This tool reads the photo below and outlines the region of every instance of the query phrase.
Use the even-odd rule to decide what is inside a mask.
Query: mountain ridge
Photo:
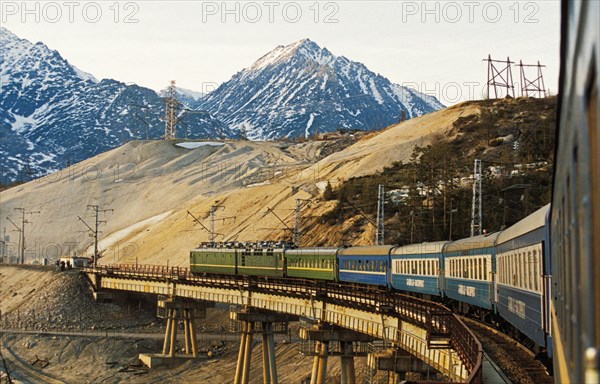
[[[180,102],[178,138],[234,138],[243,135],[253,140],[266,140],[301,137],[344,129],[376,130],[444,107],[434,98],[392,83],[387,78],[372,72],[363,64],[354,62],[343,56],[337,56],[307,38],[287,45],[281,45],[262,56],[249,67],[237,72],[231,79],[207,95],[177,87],[177,96]],[[33,43],[14,34],[4,27],[0,27],[0,130],[1,182],[24,181],[51,173],[136,138],[158,139],[164,134],[164,93],[112,79],[97,79],[92,75],[74,66],[57,51],[40,42]]]
[[[352,61],[343,56],[337,56],[307,38],[287,45],[280,45],[260,58],[250,66],[238,72],[228,81],[206,96],[199,108],[211,111],[233,129],[245,129],[251,139],[275,139],[283,137],[309,136],[317,132],[329,132],[343,128],[374,130],[383,128],[399,121],[418,116],[444,108],[437,99],[391,82],[386,78],[369,70],[364,64]]]

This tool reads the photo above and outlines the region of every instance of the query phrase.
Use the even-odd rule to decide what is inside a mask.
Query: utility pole
[[[267,207],[267,212],[271,213],[272,214],[282,223],[285,228],[285,230],[290,231],[293,235],[294,237],[295,230],[289,227],[281,217],[274,212],[274,210],[269,207]]]
[[[6,252],[6,227],[4,227],[3,230],[3,234],[2,239],[0,242],[2,245],[0,256],[0,260],[1,258],[2,262],[6,261],[4,260]]]
[[[235,224],[236,216],[225,217],[217,219],[216,218],[216,211],[219,209],[225,209],[225,206],[219,205],[212,205],[210,209],[210,242],[214,242],[216,236],[214,228],[215,228],[215,220],[220,220],[224,222],[225,220],[229,219],[233,219]]]
[[[301,209],[306,205],[310,203],[310,200],[296,199],[295,218],[295,223],[293,233],[293,242],[296,246],[300,246],[301,236],[302,232],[301,223]]]
[[[474,163],[473,184],[473,197],[472,204],[471,227],[471,238],[477,235],[481,235],[482,231],[482,161],[479,159],[475,159]]]
[[[187,215],[191,216],[196,223],[198,224],[209,233],[209,242],[214,243],[217,235],[223,235],[223,234],[215,232],[215,221],[218,220],[224,221],[228,219],[233,219],[235,223],[236,216],[225,217],[216,219],[216,213],[218,209],[225,209],[225,206],[219,205],[212,205],[209,212],[210,223],[208,228],[194,215],[188,210]]]
[[[541,65],[538,60],[537,65],[523,64],[521,60],[517,66],[520,67],[520,71],[521,91],[522,96],[529,97],[529,92],[531,92],[535,95],[537,92],[538,97],[546,97],[546,91],[544,82],[543,78],[542,69],[546,65]],[[525,67],[537,67],[537,77],[532,80],[528,79],[525,73]]]
[[[410,239],[410,243],[413,244],[414,244],[414,218],[415,214],[414,210],[411,210],[410,214],[411,218],[411,226]]]
[[[170,85],[167,91],[167,96],[165,100],[166,105],[165,108],[165,114],[164,118],[165,122],[165,129],[164,140],[170,140],[176,138],[176,127],[178,120],[176,114],[176,110],[178,106],[178,102],[176,98],[176,91],[175,80],[173,80]]]
[[[33,222],[26,220],[25,215],[32,214],[40,214],[40,211],[31,211],[27,212],[24,208],[15,208],[15,210],[21,212],[21,227],[17,226],[11,219],[7,217],[7,218],[16,229],[20,232],[19,245],[19,255],[18,259],[20,264],[24,264],[25,253],[26,245],[26,225]]]
[[[22,231],[22,228],[21,228],[17,225],[8,217],[5,218],[16,228],[16,229],[19,233],[19,242],[18,246],[19,252],[17,256],[17,264],[19,263],[21,252]],[[9,262],[10,260],[10,255],[9,257]]]
[[[512,97],[515,97],[514,88],[514,84],[511,67],[514,62],[511,62],[508,56],[506,61],[500,60],[492,60],[491,55],[488,55],[488,58],[481,61],[488,61],[487,98],[491,98],[490,89],[492,86],[494,90],[494,98],[498,98],[498,88],[506,88],[506,96],[511,96],[511,89],[512,91]],[[495,63],[503,64],[505,67],[496,66]]]
[[[385,185],[378,185],[378,198],[377,211],[376,228],[376,232],[375,245],[383,245],[385,242],[385,226],[384,222],[385,200]]]
[[[78,218],[90,231],[94,238],[94,250],[93,263],[94,267],[97,267],[97,261],[99,257],[98,242],[98,236],[100,232],[99,229],[99,225],[107,222],[103,220],[99,220],[100,213],[113,212],[115,211],[112,209],[100,209],[98,205],[88,205],[87,207],[93,209],[95,214],[94,228],[87,224],[82,218],[78,216]]]

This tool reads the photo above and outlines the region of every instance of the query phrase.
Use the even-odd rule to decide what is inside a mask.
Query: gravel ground
[[[495,332],[475,321],[463,318],[467,325],[480,341],[484,350],[499,367],[513,384],[553,384],[553,378],[546,373],[546,369],[540,361],[536,360],[533,354],[522,347],[515,341],[499,332]]]
[[[75,270],[58,274],[46,285],[34,289],[18,307],[3,315],[0,324],[4,329],[37,330],[41,331],[56,330],[84,330],[107,329],[130,330],[136,328],[159,328],[160,324],[156,317],[155,310],[151,310],[148,305],[141,305],[141,301],[132,302],[131,298],[113,303],[98,303],[94,301],[89,284],[84,276]]]

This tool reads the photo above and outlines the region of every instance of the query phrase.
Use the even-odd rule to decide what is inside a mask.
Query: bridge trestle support
[[[171,357],[175,357],[177,345],[177,330],[179,322],[183,321],[184,337],[184,351],[186,356],[198,357],[197,339],[195,319],[206,317],[206,310],[207,304],[205,303],[193,300],[186,300],[176,297],[159,297],[158,304],[158,313],[159,317],[166,317],[167,321],[163,346],[162,354]]]
[[[366,356],[368,352],[368,343],[372,342],[374,338],[370,336],[350,330],[331,325],[319,324],[300,328],[300,338],[305,341],[300,351],[305,355],[309,356],[314,355],[310,384],[325,384],[326,380],[328,358],[331,356],[340,356],[341,384],[356,384],[356,378],[354,362],[354,357],[359,356]]]
[[[388,384],[395,384],[402,380],[422,380],[430,375],[436,375],[437,371],[430,366],[403,350],[398,348],[393,347],[383,350],[371,352],[368,359],[369,368],[373,371],[388,371]]]
[[[238,325],[241,329],[241,335],[240,346],[234,380],[234,384],[248,384],[250,379],[250,369],[252,354],[253,333],[260,333],[262,337],[262,351],[263,357],[262,362],[263,384],[278,384],[274,334],[288,334],[288,322],[297,320],[297,316],[294,316],[269,312],[258,311],[248,308],[244,308],[239,311],[233,311],[229,314],[233,324]]]

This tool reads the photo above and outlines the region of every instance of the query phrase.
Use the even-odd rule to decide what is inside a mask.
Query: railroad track
[[[546,368],[540,361],[535,359],[535,355],[527,348],[508,336],[489,326],[472,319],[461,317],[461,319],[471,330],[480,341],[484,350],[490,357],[494,361],[513,384],[553,384],[553,378],[547,372]]]
[[[46,373],[38,371],[37,369],[33,367],[26,361],[22,359],[9,347],[2,341],[2,347],[3,355],[9,367],[11,378],[18,380],[23,383],[48,384],[66,384],[66,382],[58,379],[53,376]]]

